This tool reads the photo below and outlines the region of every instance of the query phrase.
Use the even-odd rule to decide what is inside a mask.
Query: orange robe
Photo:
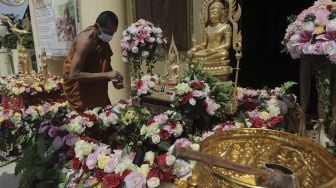
[[[92,81],[75,81],[69,80],[69,73],[72,60],[74,55],[76,51],[76,38],[69,51],[63,67],[64,91],[70,107],[78,112],[82,112],[88,109],[101,106],[102,107],[111,104],[108,94],[108,84],[109,80],[105,79]],[[113,54],[111,49],[108,43],[103,42],[98,39],[95,39],[95,36],[90,36],[91,41],[96,44],[94,51],[87,55],[86,58],[84,67],[83,72],[95,73],[106,72],[113,70],[110,63],[110,58]],[[87,32],[93,29],[93,26],[91,26],[87,28],[82,32]]]

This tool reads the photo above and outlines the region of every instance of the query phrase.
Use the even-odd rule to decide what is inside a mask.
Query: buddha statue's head
[[[225,10],[226,10],[225,6],[221,0],[214,0],[214,2],[210,4],[209,9],[208,16],[209,14],[209,21],[212,23],[217,23],[224,22],[225,20],[226,13]]]

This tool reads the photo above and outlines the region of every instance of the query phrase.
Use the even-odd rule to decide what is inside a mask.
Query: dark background
[[[280,53],[283,48],[281,42],[285,34],[285,31],[288,25],[287,16],[294,15],[298,15],[303,10],[307,8],[313,4],[314,0],[280,0],[241,0],[242,10],[242,22],[243,44],[243,56],[240,75],[239,84],[244,87],[261,88],[265,86],[275,87],[280,85],[286,81],[292,81],[299,82],[300,61],[299,59],[293,60],[288,53]],[[300,87],[296,86],[293,91],[298,95]]]

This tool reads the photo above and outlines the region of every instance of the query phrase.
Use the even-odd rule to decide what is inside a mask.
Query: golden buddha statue
[[[180,67],[178,64],[179,60],[180,62],[178,51],[172,35],[172,39],[170,47],[168,52],[167,59],[166,70],[164,74],[164,75],[161,76],[160,82],[165,85],[167,85],[176,86],[179,80],[180,74]]]
[[[233,69],[230,65],[230,61],[229,50],[232,44],[235,49],[237,34],[237,26],[236,19],[232,19],[233,14],[240,18],[240,7],[234,11],[232,7],[236,2],[232,0],[227,0],[229,3],[225,3],[220,0],[204,0],[202,14],[201,16],[203,16],[201,25],[204,25],[202,40],[200,44],[193,45],[193,47],[187,52],[187,56],[193,64],[199,63],[203,66],[203,70],[216,77],[218,77],[221,82],[227,81]],[[232,26],[234,27],[232,30]]]
[[[41,72],[42,72],[43,77],[45,81],[47,80],[49,76],[48,73],[47,58],[46,51],[47,50],[43,49],[40,55],[41,62],[40,71]]]

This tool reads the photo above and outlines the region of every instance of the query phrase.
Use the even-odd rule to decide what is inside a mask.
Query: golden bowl
[[[273,164],[277,164],[291,170],[299,180],[300,186],[305,188],[328,187],[336,187],[336,161],[334,157],[314,142],[305,138],[284,132],[262,129],[238,129],[223,132],[211,136],[201,143],[201,152],[216,156],[247,166],[260,168],[264,165],[269,163]],[[253,175],[243,174],[217,167],[212,167],[202,163],[198,163],[193,172],[198,179],[198,187],[243,187],[256,188],[261,187],[256,184],[256,177]]]

